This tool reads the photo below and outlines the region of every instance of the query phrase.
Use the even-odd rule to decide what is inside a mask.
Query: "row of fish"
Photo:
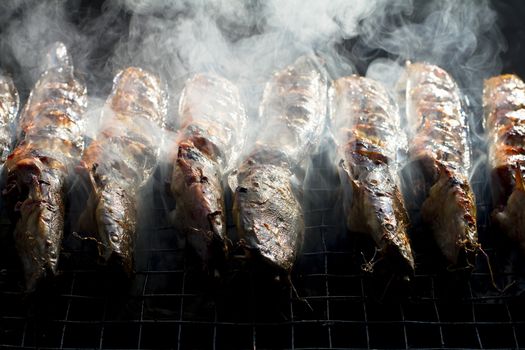
[[[408,63],[395,91],[390,92],[378,82],[358,76],[343,77],[331,82],[321,60],[314,56],[303,56],[271,77],[265,88],[259,110],[260,130],[252,139],[247,140],[248,117],[238,88],[226,79],[212,74],[198,74],[187,81],[179,102],[179,130],[169,178],[169,191],[176,201],[176,207],[170,217],[207,268],[225,261],[234,246],[227,232],[225,199],[229,190],[233,198],[232,212],[238,235],[237,247],[241,247],[249,258],[260,261],[282,273],[289,273],[300,251],[305,232],[301,193],[307,159],[321,142],[325,129],[329,126],[335,142],[345,219],[349,231],[368,233],[383,256],[408,275],[414,271],[415,262],[408,234],[410,221],[404,201],[414,200],[445,258],[452,266],[469,266],[480,245],[477,238],[475,198],[469,181],[470,164],[469,127],[459,88],[450,75],[439,67],[422,63]],[[80,216],[73,227],[78,234],[98,241],[100,257],[105,263],[115,263],[130,275],[133,271],[133,250],[136,232],[137,191],[152,174],[159,160],[163,131],[166,127],[168,97],[164,85],[158,77],[139,68],[128,68],[118,73],[101,115],[99,132],[84,150],[84,117],[87,107],[86,86],[75,76],[71,59],[64,45],[58,42],[48,53],[44,72],[34,87],[17,121],[18,95],[11,81],[4,76],[0,81],[0,147],[4,178],[3,198],[15,228],[13,237],[23,266],[27,288],[31,289],[46,276],[56,274],[64,228],[66,200],[71,178],[79,180],[86,193]],[[493,217],[510,236],[525,246],[525,216],[522,212],[525,190],[522,174],[525,166],[525,84],[516,76],[501,76],[487,80],[484,92],[485,123],[497,207]],[[403,167],[409,167],[421,175],[409,179],[409,188],[423,200],[418,201],[402,190],[400,173]]]

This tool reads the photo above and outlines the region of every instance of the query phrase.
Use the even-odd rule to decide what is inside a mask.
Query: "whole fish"
[[[18,92],[13,83],[12,79],[8,76],[4,75],[0,75],[0,165],[2,167],[12,149],[13,144],[14,132],[13,134],[15,120],[18,113],[19,105],[19,97]]]
[[[406,141],[400,134],[400,117],[395,103],[379,83],[370,79],[354,76],[336,79],[331,90],[331,115],[334,135],[338,144],[339,173],[343,189],[343,199],[348,227],[351,231],[367,233],[371,235],[383,257],[391,259],[402,270],[414,272],[414,260],[407,233],[408,216],[400,190],[400,180],[398,174],[399,165],[398,152],[406,148]]]
[[[211,74],[198,74],[187,81],[181,96],[179,107],[181,129],[177,155],[173,162],[173,170],[170,189],[177,202],[173,222],[185,235],[188,242],[197,253],[206,267],[223,260],[228,250],[229,240],[226,235],[226,211],[224,201],[223,176],[237,160],[237,155],[244,145],[244,130],[246,123],[246,115],[237,87],[224,78]]]
[[[106,102],[101,119],[101,128],[95,140],[87,147],[77,170],[84,182],[89,194],[85,208],[80,217],[78,230],[93,237],[100,243],[101,249],[100,255],[105,263],[113,263],[129,275],[133,272],[133,254],[136,231],[136,197],[138,189],[148,178],[156,166],[162,142],[162,131],[164,127],[167,110],[167,95],[158,77],[140,68],[130,67],[118,73],[114,79],[112,91]]]
[[[12,217],[16,225],[14,236],[17,250],[23,265],[27,289],[32,290],[39,281],[47,275],[52,275],[56,273],[64,227],[64,206],[67,180],[70,170],[79,159],[83,148],[83,136],[82,118],[86,109],[87,101],[85,85],[74,76],[74,69],[66,48],[63,43],[57,43],[48,51],[45,70],[31,92],[20,118],[18,129],[18,143],[13,152],[9,155],[5,164],[7,179],[6,187],[3,192]]]
[[[525,83],[518,77],[514,75],[500,75],[487,80],[484,85],[483,104],[485,119],[486,137],[488,145],[489,165],[491,171],[493,196],[495,207],[493,218],[506,232],[516,242],[525,250],[525,191],[523,179],[523,172],[525,168]]]
[[[294,63],[280,71],[276,72],[266,85],[259,111],[262,128],[256,139],[254,149],[240,164],[236,176],[231,179],[230,186],[235,189],[233,213],[241,243],[247,254],[258,258],[281,271],[290,272],[298,254],[304,237],[304,219],[300,200],[295,193],[294,188],[301,185],[300,180],[294,181],[296,171],[303,166],[308,156],[313,152],[320,142],[326,121],[328,81],[326,72],[315,57],[302,56]]]
[[[460,91],[452,77],[444,70],[434,65],[423,63],[408,63],[399,84],[404,94],[402,102],[405,108],[408,128],[409,154],[411,164],[425,175],[426,198],[421,207],[421,218],[431,226],[435,240],[442,253],[451,265],[459,267],[467,267],[473,263],[473,257],[479,246],[477,235],[475,198],[469,182],[470,152],[467,117],[462,105]]]

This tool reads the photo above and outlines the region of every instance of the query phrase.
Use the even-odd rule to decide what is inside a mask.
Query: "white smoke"
[[[507,46],[497,26],[497,18],[488,0],[470,1],[438,0],[431,1],[377,0],[267,0],[178,0],[131,0],[105,1],[100,7],[88,6],[86,1],[22,0],[8,0],[1,3],[0,63],[13,71],[16,82],[29,90],[38,76],[43,49],[53,41],[61,40],[70,48],[77,69],[87,79],[89,94],[104,98],[109,91],[113,75],[125,66],[136,65],[156,72],[170,85],[173,107],[183,83],[190,74],[205,71],[215,72],[231,80],[239,86],[245,97],[248,111],[254,116],[262,88],[272,72],[292,62],[301,54],[315,52],[323,57],[331,74],[335,77],[355,72],[366,73],[390,86],[405,59],[422,60],[437,64],[448,70],[464,88],[480,87],[483,78],[499,72],[501,68],[500,54]]]

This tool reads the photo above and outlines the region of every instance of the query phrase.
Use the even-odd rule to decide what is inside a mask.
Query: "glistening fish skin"
[[[180,100],[179,111],[181,130],[177,155],[173,162],[173,170],[170,189],[176,200],[174,223],[186,236],[188,242],[197,253],[206,267],[210,267],[224,259],[229,247],[229,241],[226,235],[226,212],[224,200],[223,177],[228,168],[237,161],[237,153],[242,149],[244,141],[243,134],[246,123],[246,116],[237,87],[224,78],[211,74],[198,74],[187,81]]]
[[[246,159],[238,169],[237,179],[238,183],[235,191],[233,213],[236,226],[241,239],[241,243],[248,255],[253,254],[263,257],[270,265],[287,272],[291,271],[300,249],[304,236],[304,220],[301,205],[294,193],[291,182],[292,174],[286,163],[279,164],[275,159],[280,155],[271,155],[261,151]]]
[[[83,154],[81,163],[77,170],[89,191],[89,197],[79,221],[79,232],[90,234],[101,243],[101,256],[104,262],[114,264],[128,274],[133,272],[133,254],[136,231],[136,199],[137,189],[147,180],[157,163],[162,141],[162,130],[164,126],[167,106],[167,96],[158,77],[139,68],[129,67],[116,75],[111,93],[107,100],[101,121],[101,131]]]
[[[66,181],[70,170],[78,160],[83,149],[82,130],[82,117],[86,109],[87,99],[85,85],[74,77],[72,62],[63,43],[55,43],[47,55],[46,69],[31,92],[20,118],[18,132],[19,138],[17,146],[9,156],[5,164],[7,175],[7,185],[3,192],[16,224],[14,235],[17,250],[23,265],[27,289],[32,290],[39,281],[48,274],[52,275],[56,273],[64,227],[64,205],[66,189]]]
[[[500,75],[487,80],[484,85],[483,103],[485,118],[486,136],[488,145],[489,161],[492,177],[492,185],[495,208],[493,218],[506,232],[515,241],[525,250],[525,190],[523,182],[523,172],[525,168],[525,83],[518,77],[514,75]]]
[[[5,75],[0,75],[0,165],[3,165],[12,149],[13,139],[13,127],[19,108],[19,97],[17,89],[15,87],[11,78]]]
[[[423,220],[431,225],[435,240],[441,251],[451,266],[458,267],[467,267],[473,263],[473,256],[479,246],[477,236],[475,199],[469,182],[470,152],[468,133],[468,122],[462,106],[460,92],[455,82],[447,72],[437,66],[424,63],[408,63],[404,75],[400,82],[400,86],[403,92],[408,127],[409,151],[411,166],[418,168],[425,174],[426,187],[429,188],[426,199],[422,205],[421,212]]]
[[[262,257],[263,261],[286,273],[290,272],[301,247],[304,235],[304,220],[299,198],[294,194],[292,180],[295,171],[303,166],[307,158],[319,144],[326,120],[328,82],[326,73],[315,58],[308,56],[301,56],[295,63],[276,73],[266,85],[260,108],[260,120],[265,128],[257,137],[253,151],[241,164],[238,170],[236,179],[231,181],[231,187],[235,188],[233,213],[242,245],[249,255]]]
[[[407,233],[408,217],[399,187],[398,164],[397,154],[399,150],[405,148],[404,138],[400,136],[400,119],[396,104],[392,101],[387,92],[379,83],[369,79],[355,76],[341,78],[335,81],[331,90],[331,117],[334,129],[334,135],[338,144],[340,182],[344,188],[343,199],[347,221],[347,226],[351,231],[362,232],[370,234],[383,256],[391,259],[401,271],[414,272],[414,260]]]

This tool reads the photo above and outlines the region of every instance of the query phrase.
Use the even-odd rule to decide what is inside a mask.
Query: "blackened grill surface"
[[[380,275],[380,262],[376,266],[376,278],[362,271],[363,255],[369,260],[372,255],[366,240],[345,233],[337,206],[337,190],[331,162],[325,154],[314,156],[314,166],[307,179],[306,236],[303,252],[292,274],[292,280],[300,298],[289,288],[240,263],[232,263],[233,272],[222,275],[223,283],[210,282],[203,274],[183,239],[164,220],[165,207],[173,205],[157,191],[144,191],[142,203],[155,203],[152,209],[139,210],[148,223],[139,228],[139,245],[137,249],[137,275],[131,283],[120,283],[114,273],[86,263],[86,243],[82,244],[73,236],[66,238],[60,269],[62,273],[45,293],[26,298],[20,291],[15,278],[19,272],[12,253],[4,248],[0,257],[0,348],[49,348],[152,349],[165,348],[186,349],[365,348],[484,348],[516,348],[525,346],[525,304],[521,294],[525,285],[523,260],[504,236],[487,230],[489,197],[478,195],[480,214],[480,239],[492,261],[496,281],[501,287],[515,281],[503,294],[492,287],[485,258],[478,255],[477,268],[471,276],[437,270],[439,255],[437,248],[424,243],[425,232],[417,229],[413,236],[417,272],[410,288]],[[487,187],[475,178],[473,183],[477,193],[486,193]]]

